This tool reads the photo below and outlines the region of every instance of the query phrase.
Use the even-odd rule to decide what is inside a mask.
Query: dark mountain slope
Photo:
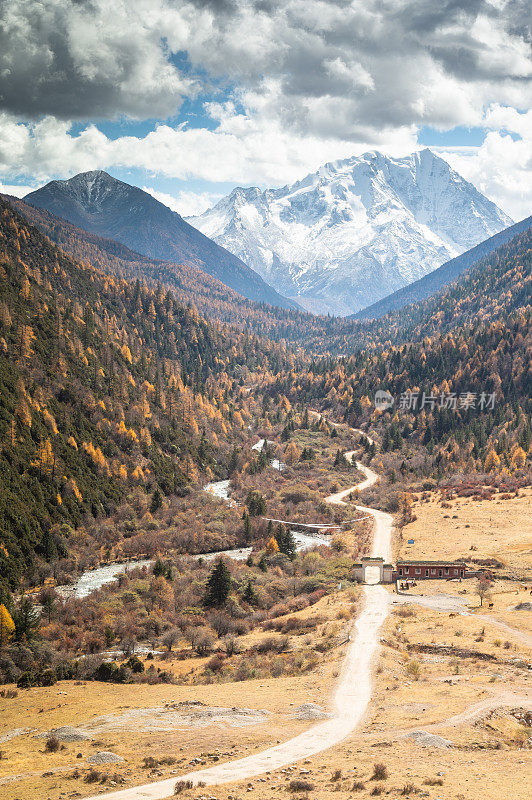
[[[363,320],[380,318],[393,311],[397,311],[412,303],[429,298],[445,286],[453,281],[475,263],[489,254],[532,226],[532,217],[528,217],[498,233],[457,257],[447,262],[429,274],[351,316],[351,319]]]
[[[24,571],[29,581],[38,579],[39,564],[65,554],[80,524],[114,517],[120,504],[130,495],[137,497],[140,514],[157,486],[163,496],[179,494],[208,474],[224,473],[231,449],[245,436],[240,395],[243,369],[260,374],[284,362],[281,349],[267,342],[205,322],[194,309],[179,304],[170,293],[120,279],[66,256],[6,203],[0,200],[0,579],[15,587]]]
[[[53,181],[23,198],[27,203],[46,210],[73,223],[77,226],[100,236],[113,238],[134,250],[150,257],[194,266],[206,272],[249,299],[293,309],[297,305],[280,295],[242,261],[192,227],[176,213],[139,188],[119,181],[101,170],[79,174],[66,181]]]
[[[233,325],[246,326],[263,335],[276,339],[283,335],[284,325],[290,320],[305,320],[311,317],[296,310],[285,309],[265,303],[251,301],[196,266],[153,259],[132,250],[115,240],[98,236],[44,210],[33,206],[15,197],[4,196],[6,200],[62,250],[77,260],[87,262],[109,273],[131,281],[139,279],[153,285],[160,283],[171,290],[182,303],[192,302],[202,316]]]

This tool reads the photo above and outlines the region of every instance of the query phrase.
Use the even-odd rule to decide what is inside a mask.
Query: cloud
[[[24,185],[19,184],[13,185],[0,182],[0,194],[4,194],[13,196],[21,198],[32,191],[39,187],[36,186]]]
[[[172,210],[184,217],[200,215],[205,211],[213,206],[223,195],[206,192],[196,192],[184,190],[178,192],[177,196],[162,192],[148,186],[143,186],[142,189],[150,194],[156,199]]]
[[[93,119],[123,114],[140,118],[166,118],[177,113],[183,98],[212,90],[213,82],[227,81],[235,88],[235,98],[248,111],[265,93],[271,99],[261,112],[285,128],[312,135],[364,141],[378,138],[380,131],[425,124],[446,127],[477,124],[488,103],[496,102],[523,108],[530,96],[530,44],[524,24],[527,5],[519,0],[369,0],[348,3],[341,0],[279,0],[275,3],[246,0],[88,0],[18,0],[10,3],[3,1],[0,19],[0,109],[33,120],[45,115],[63,119]],[[186,52],[187,68],[177,69],[175,60]]]
[[[278,185],[296,180],[327,161],[355,155],[373,148],[398,156],[414,150],[422,125],[448,131],[456,126],[484,126],[488,131],[484,144],[471,153],[446,151],[447,159],[514,217],[528,204],[522,188],[531,182],[529,119],[518,110],[530,106],[530,45],[525,25],[527,4],[518,0],[369,0],[348,3],[344,0],[119,0],[20,0],[0,3],[0,176],[8,183],[64,177],[89,169],[119,167],[146,169],[152,184],[158,174],[185,180],[189,178],[245,184]],[[144,136],[106,136],[97,125],[98,119],[118,115],[163,120]],[[212,124],[191,129],[170,120],[186,96],[201,99]],[[166,200],[188,210],[203,199],[182,194]],[[74,120],[86,120],[81,129],[71,127]]]
[[[476,186],[483,194],[492,199],[516,221],[532,214],[532,199],[530,193],[530,187],[532,180],[532,139],[514,139],[508,134],[502,134],[497,131],[492,131],[487,134],[483,143],[480,147],[461,152],[440,151],[440,155],[448,161],[453,168]]]
[[[69,119],[87,119],[93,117],[113,117],[123,114],[138,118],[166,116],[176,113],[183,97],[195,93],[195,82],[180,73],[171,61],[164,39],[163,19],[168,3],[157,0],[149,3],[138,0],[50,0],[44,3],[38,0],[3,1],[0,5],[0,73],[1,79],[0,108],[30,119],[45,115]],[[186,25],[183,19],[182,31],[186,36]]]

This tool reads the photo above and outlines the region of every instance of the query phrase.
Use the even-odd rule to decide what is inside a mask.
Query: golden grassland
[[[469,558],[494,558],[519,575],[532,571],[532,489],[521,489],[518,498],[504,499],[497,493],[492,500],[477,501],[470,498],[457,498],[449,501],[450,508],[444,508],[439,495],[432,493],[426,500],[419,498],[412,506],[417,519],[404,527],[399,556],[408,559],[416,557],[454,559],[462,557]],[[414,539],[414,545],[407,544],[408,539]]]
[[[373,698],[361,728],[340,745],[292,767],[239,784],[185,790],[181,796],[189,800],[200,798],[267,800],[284,795],[317,800],[326,797],[348,800],[378,796],[465,800],[524,800],[529,797],[530,731],[518,713],[532,707],[530,691],[530,650],[522,636],[532,630],[532,613],[514,607],[531,599],[521,583],[510,576],[494,582],[491,594],[492,608],[480,608],[474,580],[460,582],[422,581],[414,591],[437,602],[441,593],[461,602],[461,611],[423,607],[411,596],[406,605],[394,605],[382,631],[382,646],[376,672]],[[19,727],[28,731],[0,745],[5,757],[0,762],[0,799],[58,798],[93,794],[97,788],[83,782],[89,753],[109,749],[126,759],[122,764],[97,767],[111,778],[99,788],[108,790],[114,774],[131,785],[189,772],[193,758],[206,765],[244,755],[295,735],[314,723],[293,719],[293,708],[310,701],[326,708],[341,666],[344,645],[325,652],[314,671],[297,676],[205,685],[118,685],[64,682],[51,687],[20,691],[15,699],[0,699],[0,737]],[[435,497],[415,504],[416,521],[406,526],[395,547],[400,556],[496,558],[506,565],[502,573],[521,572],[527,564],[528,522],[531,495],[528,489],[515,499],[485,501],[453,500],[451,509],[443,508]],[[125,714],[132,709],[147,709],[185,701],[197,701],[213,706],[269,710],[265,720],[245,728],[216,723],[200,727],[158,731],[126,723],[122,727],[93,734],[95,741],[70,743],[57,753],[44,753],[44,741],[34,735],[61,725],[83,726],[104,714]],[[354,613],[353,590],[342,590],[291,616],[321,616],[320,628],[304,636],[307,645],[323,637],[323,626],[334,626],[341,642],[347,619]],[[424,747],[407,734],[420,730],[448,739],[453,745],[447,748]],[[204,658],[179,662],[156,661],[166,669],[203,669]],[[159,759],[170,755],[177,761],[150,769],[142,766],[147,755]],[[373,780],[374,764],[384,764],[387,777]],[[265,633],[254,631],[245,645],[250,646]],[[415,538],[415,548],[407,551],[406,539]],[[432,652],[419,652],[418,645],[432,646]],[[299,646],[300,637],[290,637],[293,648]],[[71,777],[78,766],[80,777]]]

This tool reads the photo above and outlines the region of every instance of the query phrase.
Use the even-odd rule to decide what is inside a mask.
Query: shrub
[[[217,673],[221,671],[224,665],[224,658],[223,654],[216,654],[206,663],[206,668],[214,673]]]
[[[22,689],[29,688],[33,686],[35,682],[35,678],[34,674],[30,671],[24,671],[19,677],[17,681],[17,687]]]
[[[273,637],[268,637],[257,643],[253,648],[254,651],[258,653],[264,653],[271,652],[280,653],[284,652],[288,649],[289,643],[287,637],[284,636],[279,638]]]
[[[38,677],[38,684],[43,687],[50,686],[54,685],[57,680],[56,672],[52,669],[45,669]]]
[[[300,779],[294,779],[289,782],[288,789],[289,791],[293,792],[314,791],[314,784],[306,780]]]
[[[97,770],[91,768],[84,778],[84,782],[89,783],[95,783],[101,780],[102,774]]]
[[[332,775],[331,777],[331,781],[337,781],[341,779],[342,775],[342,771],[341,769],[337,769]]]
[[[190,780],[182,781],[184,780],[180,780],[175,784],[174,791],[174,795],[180,795],[185,790],[193,788],[193,782]]]
[[[423,781],[424,785],[431,786],[442,786],[444,782],[442,778],[436,778],[432,779],[427,779]]]
[[[377,796],[382,794],[384,791],[384,787],[381,785],[377,785],[375,786],[374,786],[370,794],[373,796]]]
[[[45,752],[53,753],[58,751],[60,747],[60,743],[58,738],[54,734],[48,736],[46,740],[45,747]]]
[[[386,766],[383,762],[379,762],[374,764],[373,773],[371,777],[372,780],[384,780],[388,778],[388,771]]]
[[[401,795],[405,796],[406,795],[416,794],[420,791],[414,784],[410,783],[404,785],[402,790],[401,791]]]
[[[414,660],[409,660],[406,666],[406,671],[409,676],[415,680],[418,680],[421,674],[421,667],[418,661]]]
[[[365,784],[361,781],[357,780],[353,782],[352,791],[360,791],[365,789]]]
[[[144,672],[144,665],[140,659],[136,655],[132,655],[125,664],[134,673],[140,673]]]

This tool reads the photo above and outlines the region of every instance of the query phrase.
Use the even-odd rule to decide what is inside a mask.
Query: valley
[[[0,797],[141,799],[170,797],[265,800],[287,790],[298,800],[333,795],[341,800],[380,795],[472,798],[526,795],[502,763],[519,768],[530,747],[529,665],[532,640],[530,533],[532,430],[530,422],[530,226],[524,223],[480,248],[480,257],[421,300],[367,321],[314,315],[242,295],[182,249],[182,264],[140,242],[103,238],[128,187],[102,174],[85,173],[41,194],[43,209],[7,198],[0,200],[0,568]],[[425,579],[436,562],[442,579]],[[69,208],[54,205],[58,192]]]

